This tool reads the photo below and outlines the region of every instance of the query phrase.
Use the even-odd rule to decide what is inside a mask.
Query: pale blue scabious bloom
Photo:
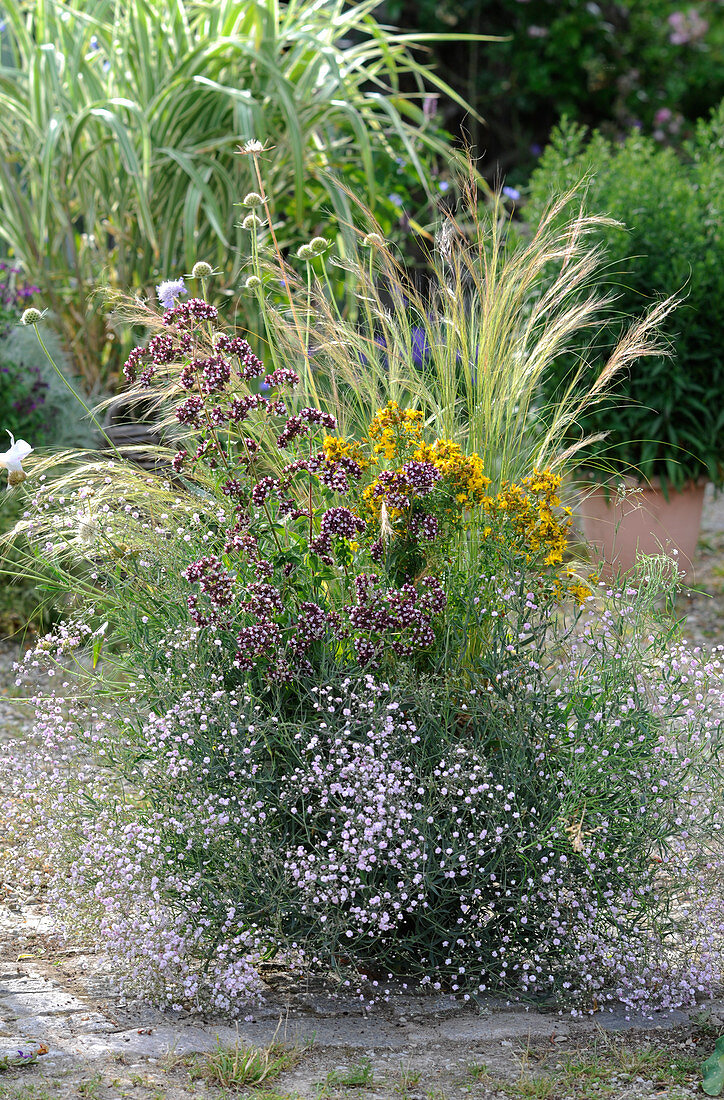
[[[515,188],[508,186],[502,187],[502,192],[505,197],[514,202],[517,202],[521,198],[521,194],[519,190]]]
[[[167,280],[156,286],[157,296],[164,309],[172,309],[175,303],[175,299],[188,293],[183,278],[175,280]]]

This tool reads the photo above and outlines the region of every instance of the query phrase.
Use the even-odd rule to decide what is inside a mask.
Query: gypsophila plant
[[[210,654],[188,630],[160,635],[149,618],[136,643],[140,672],[128,701],[69,703],[51,695],[40,702],[41,759],[16,779],[15,834],[33,801],[42,826],[28,851],[55,865],[54,904],[69,926],[99,932],[133,985],[166,1004],[238,1013],[267,990],[257,964],[272,956],[295,972],[332,971],[374,1004],[401,981],[454,992],[465,999],[494,991],[591,1009],[623,1001],[631,1011],[691,1003],[719,980],[722,944],[719,767],[722,662],[671,644],[669,632],[651,622],[651,604],[661,595],[654,561],[638,589],[608,590],[574,623],[551,618],[552,601],[512,570],[492,587],[489,641],[467,682],[400,669],[395,682],[360,674],[296,685],[293,704],[283,682],[255,692],[248,679],[236,689],[226,689]],[[90,625],[81,624],[43,642],[27,665],[55,656],[62,666],[99,639]],[[447,624],[448,646],[463,644],[466,626],[458,617]],[[157,645],[166,674],[161,698],[161,673],[145,663]]]

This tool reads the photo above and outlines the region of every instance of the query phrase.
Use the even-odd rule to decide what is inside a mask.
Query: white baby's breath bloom
[[[253,208],[261,206],[264,202],[264,198],[257,192],[251,191],[242,200],[242,206]]]
[[[27,442],[21,439],[16,440],[11,432],[6,430],[11,440],[11,448],[4,453],[0,454],[0,468],[5,468],[8,472],[8,488],[20,483],[26,479],[26,475],[22,467],[22,461],[34,450]]]

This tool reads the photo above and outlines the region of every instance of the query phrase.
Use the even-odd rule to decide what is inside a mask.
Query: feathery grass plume
[[[543,403],[541,383],[555,361],[580,347],[582,332],[594,334],[616,303],[596,285],[607,258],[591,241],[592,233],[612,220],[580,211],[561,227],[559,212],[573,200],[571,192],[554,200],[530,240],[511,240],[510,221],[499,198],[481,207],[472,173],[463,186],[460,210],[444,213],[435,248],[428,253],[429,283],[423,288],[389,247],[366,250],[360,256],[323,258],[323,262],[298,275],[278,253],[258,251],[259,269],[287,289],[286,300],[266,295],[264,306],[268,337],[282,357],[301,356],[303,380],[308,397],[335,411],[343,430],[360,437],[376,411],[389,400],[422,409],[437,434],[459,442],[466,450],[478,453],[495,485],[518,480],[536,468],[571,469],[585,438],[570,444],[570,435],[585,408],[601,399],[616,376],[646,356],[663,354],[658,326],[678,302],[673,296],[655,305],[625,332],[602,370],[596,374],[581,354],[566,391],[554,405]],[[342,270],[355,289],[357,309],[353,316],[342,317],[329,277],[332,269]],[[379,235],[367,211],[360,245]]]

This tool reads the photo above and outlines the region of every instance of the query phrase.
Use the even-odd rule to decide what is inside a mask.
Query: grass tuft
[[[298,1061],[301,1054],[296,1048],[289,1048],[278,1042],[274,1041],[266,1047],[257,1048],[238,1043],[231,1047],[226,1047],[220,1044],[215,1052],[198,1056],[191,1070],[191,1078],[201,1078],[210,1084],[224,1088],[256,1087],[265,1083],[276,1080],[282,1072],[290,1068]]]

